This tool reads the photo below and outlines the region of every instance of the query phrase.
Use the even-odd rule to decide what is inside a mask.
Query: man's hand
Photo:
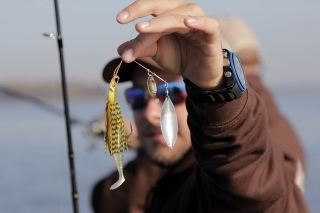
[[[189,4],[185,1],[153,0],[138,0],[124,9],[117,17],[118,22],[124,24],[132,21],[138,18],[152,14],[155,17],[150,20],[136,24],[136,29],[140,34],[129,43],[126,42],[119,46],[118,51],[124,61],[129,63],[138,58],[147,57],[152,57],[165,70],[172,73],[183,75],[189,79],[198,86],[205,89],[217,87],[221,81],[223,70],[223,59],[221,46],[219,26],[217,20],[206,16],[200,6],[196,4]]]

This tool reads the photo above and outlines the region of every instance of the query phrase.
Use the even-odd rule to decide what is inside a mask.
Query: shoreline
[[[36,99],[48,101],[53,100],[53,101],[62,100],[62,89],[60,83],[52,83],[48,84],[21,82],[16,82],[12,83],[7,83],[0,86],[0,103],[5,103],[10,102],[13,100],[22,99],[20,100],[27,99]],[[79,82],[69,82],[67,85],[67,89],[68,97],[70,101],[99,99],[102,98],[104,99],[106,96],[106,91],[107,87],[99,86],[101,85],[89,86]]]

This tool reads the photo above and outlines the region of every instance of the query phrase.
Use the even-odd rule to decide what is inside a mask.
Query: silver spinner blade
[[[161,130],[164,138],[166,142],[170,149],[172,149],[175,143],[177,135],[178,129],[178,123],[176,114],[174,106],[171,100],[167,97],[164,102],[162,108],[161,116],[160,120]]]

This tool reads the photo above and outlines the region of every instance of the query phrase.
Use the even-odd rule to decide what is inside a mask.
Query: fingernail
[[[146,28],[150,26],[150,22],[146,21],[148,22],[142,22],[137,24],[139,27],[143,29],[144,28]]]
[[[197,23],[197,19],[194,17],[189,16],[189,17],[186,18],[186,20],[189,24],[193,24]]]
[[[125,11],[121,11],[117,16],[117,20],[122,21],[123,21],[129,17],[129,13]]]
[[[133,55],[133,50],[130,48],[131,49],[127,49],[122,53],[121,58],[125,61],[130,61]]]

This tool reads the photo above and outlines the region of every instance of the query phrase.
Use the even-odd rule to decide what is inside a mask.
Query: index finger
[[[124,24],[128,23],[138,18],[143,17],[150,15],[156,16],[160,15],[165,12],[179,7],[188,3],[187,0],[138,0],[128,6],[119,13],[116,18],[119,23]]]

